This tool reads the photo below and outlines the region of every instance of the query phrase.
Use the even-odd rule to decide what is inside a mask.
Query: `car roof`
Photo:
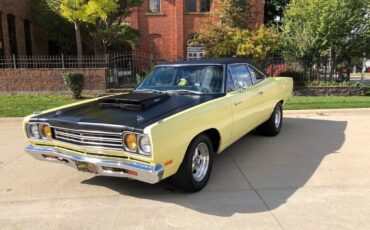
[[[212,58],[208,59],[190,60],[178,61],[166,62],[158,64],[159,65],[171,65],[190,64],[225,64],[244,63],[248,63],[252,64],[249,59],[231,58]]]
[[[217,64],[226,64],[226,65],[242,63],[249,64],[256,68],[267,76],[267,75],[263,69],[258,65],[254,62],[248,59],[236,58],[212,58],[208,59],[192,60],[180,61],[176,61],[160,63],[155,66],[159,66],[177,65],[200,64],[206,64],[204,65],[210,64],[208,65]]]

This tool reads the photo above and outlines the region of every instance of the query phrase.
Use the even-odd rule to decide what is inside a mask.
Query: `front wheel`
[[[189,146],[186,153],[182,163],[177,173],[172,177],[175,184],[179,187],[187,191],[192,192],[196,192],[204,188],[207,183],[211,173],[213,161],[213,149],[211,141],[207,135],[201,134],[194,139]]]
[[[257,132],[262,135],[269,136],[274,136],[278,135],[280,131],[282,126],[283,116],[283,112],[281,103],[278,103],[275,107],[273,112],[269,119],[264,123],[260,125],[257,129]]]

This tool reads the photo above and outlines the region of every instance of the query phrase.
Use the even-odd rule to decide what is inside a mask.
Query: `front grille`
[[[86,146],[92,146],[110,148],[114,148],[121,149],[123,148],[122,141],[122,133],[112,133],[93,131],[84,131],[68,129],[57,127],[53,127],[55,139],[60,141]]]

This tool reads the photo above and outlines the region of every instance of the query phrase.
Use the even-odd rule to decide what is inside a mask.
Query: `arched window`
[[[191,34],[187,40],[187,59],[190,60],[196,60],[200,59],[204,57],[205,50],[203,45],[197,44],[195,42],[197,38],[198,40],[199,35],[195,33],[193,34]]]

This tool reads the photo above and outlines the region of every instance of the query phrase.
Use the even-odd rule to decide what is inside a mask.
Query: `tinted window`
[[[200,0],[201,9],[199,10],[202,12],[208,12],[210,11],[211,1],[212,0]]]
[[[16,29],[15,20],[15,16],[11,14],[9,14],[7,15],[8,31],[9,39],[9,43],[11,54],[15,54],[16,55],[18,54],[17,41]]]
[[[2,19],[2,12],[0,12],[0,56],[3,56],[5,52],[4,50],[3,35]]]
[[[254,84],[256,84],[262,81],[265,77],[264,75],[254,68],[250,66],[249,65],[249,69],[251,76],[252,79]]]
[[[237,88],[254,85],[253,84],[252,81],[247,65],[242,64],[238,65],[231,65],[229,68],[233,79],[236,87]]]
[[[186,12],[196,12],[196,0],[186,0],[185,7]]]
[[[28,55],[32,55],[32,46],[31,29],[29,20],[24,20],[24,31],[25,37],[26,53]]]
[[[226,89],[227,91],[225,92],[229,92],[235,90],[235,84],[230,72],[230,70],[227,77],[227,82]]]

